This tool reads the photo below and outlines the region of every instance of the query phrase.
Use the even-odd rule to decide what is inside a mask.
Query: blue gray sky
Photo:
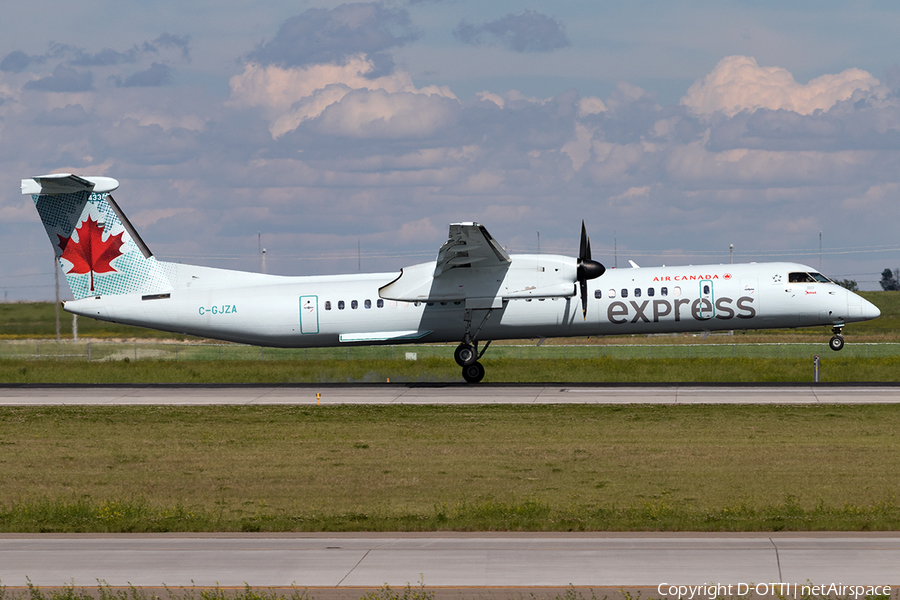
[[[877,289],[881,270],[900,267],[900,202],[900,5],[893,2],[591,2],[575,0],[533,4],[512,1],[416,0],[356,3],[216,0],[182,1],[35,0],[4,7],[4,35],[0,41],[0,181],[7,182],[0,197],[0,289],[7,300],[53,298],[53,254],[30,199],[19,194],[20,178],[53,172],[111,176],[121,181],[115,196],[159,259],[259,271],[259,247],[265,247],[267,272],[292,275],[392,270],[434,258],[451,222],[478,220],[510,251],[577,253],[581,218],[587,222],[595,257],[611,267],[631,259],[644,266],[728,262],[731,243],[736,261],[799,260],[835,278],[855,278],[863,289]]]

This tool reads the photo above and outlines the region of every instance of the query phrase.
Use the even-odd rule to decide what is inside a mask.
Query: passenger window
[[[623,288],[621,291],[621,297],[623,298],[627,298],[628,296],[628,290]]]
[[[358,308],[358,303],[356,300],[352,300],[354,301],[351,301],[351,309],[355,309],[354,310]]]
[[[653,287],[649,288],[647,294],[649,297],[653,297],[655,295],[655,291]]]
[[[641,297],[641,289],[639,288],[635,288],[634,293],[634,297],[639,298],[637,297]]]
[[[668,288],[666,287],[661,287],[660,294],[662,296],[667,296],[668,294]]]
[[[376,303],[376,307],[379,308],[383,308],[384,306],[384,300],[382,299],[378,299]]]
[[[616,292],[614,289],[610,289],[608,292],[608,297],[611,298],[615,298],[616,296]]]
[[[325,309],[326,311],[330,311],[331,309],[331,303],[330,301],[326,301],[325,304]]]
[[[710,287],[708,284],[704,284],[703,289],[703,294],[705,295],[709,295],[710,293]]]
[[[338,301],[338,310],[344,310],[345,306],[345,302],[342,300],[340,301]]]
[[[371,309],[372,305],[371,301],[370,299],[366,299],[364,302],[364,308],[367,309]]]
[[[602,290],[598,290],[600,289],[596,290],[595,289],[594,296],[597,299],[602,299],[603,293],[602,295]]]
[[[681,290],[680,286],[676,286],[674,287],[673,288],[673,296],[677,297],[681,296]]]

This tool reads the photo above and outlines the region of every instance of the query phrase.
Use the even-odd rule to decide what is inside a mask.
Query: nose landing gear
[[[842,333],[843,324],[833,326],[833,336],[829,342],[829,347],[834,351],[840,351],[844,346],[844,339]]]

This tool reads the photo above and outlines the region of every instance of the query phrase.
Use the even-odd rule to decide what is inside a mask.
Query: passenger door
[[[314,295],[300,296],[300,328],[301,334],[317,334],[319,331],[317,296]]]

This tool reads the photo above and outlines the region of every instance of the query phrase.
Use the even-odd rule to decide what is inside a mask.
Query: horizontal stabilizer
[[[340,341],[344,343],[353,342],[365,342],[413,340],[419,339],[433,332],[429,330],[422,331],[418,330],[410,330],[408,331],[370,332],[360,333],[340,334]]]
[[[82,177],[71,174],[52,174],[21,180],[21,194],[30,195],[69,194],[81,191],[86,191],[98,193],[110,192],[118,188],[118,181],[108,177]]]

